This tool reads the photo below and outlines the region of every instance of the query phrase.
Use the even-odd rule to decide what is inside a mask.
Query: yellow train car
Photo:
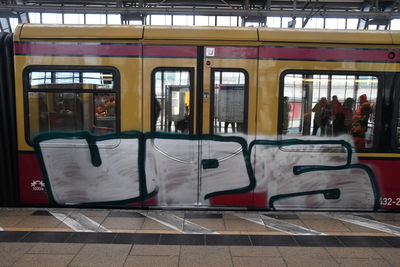
[[[236,206],[263,209],[371,210],[400,208],[400,142],[399,81],[400,33],[386,31],[319,31],[259,28],[159,27],[152,26],[44,25],[24,24],[17,27],[13,42],[18,150],[20,203],[27,205],[95,206],[228,207]]]

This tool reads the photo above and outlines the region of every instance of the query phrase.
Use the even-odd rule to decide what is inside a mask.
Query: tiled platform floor
[[[200,246],[117,244],[52,243],[0,243],[0,266],[7,266],[364,266],[399,266],[400,260],[399,248],[366,248],[356,247],[352,248],[334,247],[301,247],[279,246]]]
[[[124,210],[84,209],[4,209],[0,210],[0,266],[247,266],[400,266],[400,213],[377,213],[267,212],[191,211]]]

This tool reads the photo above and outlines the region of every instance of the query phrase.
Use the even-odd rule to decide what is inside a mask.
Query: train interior
[[[376,102],[378,90],[378,77],[371,75],[348,75],[294,74],[288,73],[284,75],[284,80],[283,127],[283,134],[290,136],[319,135],[322,136],[336,136],[346,134],[353,135],[356,148],[371,148],[373,140]]]
[[[29,73],[29,92],[28,96],[30,120],[30,137],[41,132],[56,131],[74,131],[85,130],[97,134],[115,132],[116,128],[115,109],[116,94],[106,92],[113,89],[113,84],[112,73],[102,72],[87,72],[49,71],[45,72],[33,71]],[[93,89],[98,93],[92,93]]]

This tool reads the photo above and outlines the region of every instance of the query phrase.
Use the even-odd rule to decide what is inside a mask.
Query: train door
[[[244,155],[247,146],[246,139],[248,133],[254,133],[255,125],[255,109],[249,107],[250,100],[255,104],[256,65],[257,48],[214,47],[214,55],[209,54],[210,47],[202,47],[180,46],[177,54],[181,55],[184,50],[187,58],[172,58],[158,59],[146,57],[146,46],[144,46],[144,72],[147,77],[143,84],[150,84],[151,90],[144,94],[144,111],[145,117],[151,118],[144,126],[145,131],[149,131],[145,139],[145,168],[147,185],[153,182],[158,189],[154,205],[161,206],[170,206],[251,205],[252,198],[251,191],[254,185],[250,178]],[[220,55],[221,51],[231,51],[232,55]],[[234,198],[231,194],[241,194],[242,198]],[[162,49],[171,49],[169,55],[173,54],[172,48],[167,46]],[[252,52],[255,58],[245,57]],[[240,56],[235,60],[231,59]]]
[[[145,145],[145,170],[147,187],[157,187],[157,193],[150,202],[145,202],[145,204],[170,207],[175,206],[196,206],[198,202],[198,141],[194,136],[198,135],[196,124],[197,119],[196,86],[197,46],[152,45],[143,45],[144,84],[144,104],[143,109],[144,119]]]
[[[254,185],[249,169],[246,165],[244,150],[247,150],[247,142],[251,135],[255,133],[255,122],[257,70],[257,47],[250,47],[215,46],[217,47],[204,47],[202,107],[202,131],[203,137],[199,143],[201,163],[199,170],[199,195],[200,203],[206,205],[220,205],[249,206],[253,205],[253,194],[252,189]]]

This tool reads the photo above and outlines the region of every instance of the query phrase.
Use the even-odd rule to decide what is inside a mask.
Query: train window
[[[101,89],[108,90],[113,89],[114,84],[113,76],[113,72],[80,72],[58,71],[34,71],[29,73],[29,84],[31,90],[42,89],[60,89],[58,90],[89,89],[96,90]]]
[[[116,112],[117,114],[117,95],[115,83],[115,73],[108,71],[54,71],[52,70],[40,71],[30,71],[26,73],[27,89],[27,107],[29,122],[29,136],[33,136],[41,132],[56,131],[73,131],[86,130],[97,134],[101,134],[116,131],[117,127]]]
[[[376,101],[378,90],[378,77],[373,75],[363,74],[348,75],[346,74],[334,74],[286,73],[283,78],[283,93],[281,113],[281,134],[293,136],[306,135],[335,136],[346,134],[352,135],[356,148],[371,148],[373,145],[373,139]]]
[[[178,69],[157,69],[153,74],[153,87],[152,120],[152,130],[155,131],[171,132],[192,133],[193,131],[192,100],[192,73],[190,70]]]
[[[246,76],[244,71],[213,70],[213,93],[212,97],[213,103],[213,111],[211,115],[212,127],[214,134],[223,133],[246,132],[246,117],[245,108],[246,88],[247,84],[246,80]]]

